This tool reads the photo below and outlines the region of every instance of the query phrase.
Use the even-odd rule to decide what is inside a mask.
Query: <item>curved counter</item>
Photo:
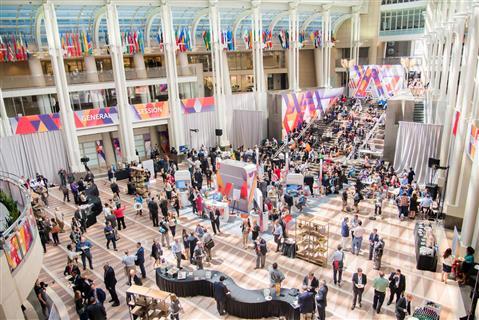
[[[231,315],[243,318],[256,319],[267,317],[274,317],[283,316],[287,319],[296,320],[300,318],[299,308],[295,303],[297,298],[288,294],[289,289],[281,288],[281,296],[277,297],[273,296],[272,300],[268,301],[264,298],[263,290],[248,290],[239,286],[230,278],[226,274],[213,270],[198,270],[188,274],[187,278],[183,280],[179,280],[175,277],[171,277],[161,269],[156,269],[156,280],[158,287],[162,290],[174,293],[180,297],[184,297],[202,295],[202,296],[213,297],[213,284],[223,275],[226,279],[224,282],[231,294],[227,300],[226,305],[226,311]],[[206,277],[207,272],[211,272],[211,278]]]

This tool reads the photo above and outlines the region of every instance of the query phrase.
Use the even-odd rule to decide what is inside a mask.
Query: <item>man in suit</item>
[[[327,298],[328,288],[325,280],[321,280],[319,284],[319,288],[318,292],[316,296],[316,303],[318,315],[318,320],[325,320],[326,315],[325,311],[326,311],[327,302]]]
[[[89,303],[87,307],[86,308],[86,312],[88,316],[88,319],[102,320],[106,320],[107,318],[106,311],[103,305],[95,301],[97,300],[93,296],[88,299]]]
[[[394,296],[395,294],[396,296],[396,303],[397,303],[402,293],[405,291],[406,287],[406,280],[405,276],[401,274],[401,270],[397,268],[396,272],[392,272],[389,277],[390,298],[387,304],[388,306],[392,303]]]
[[[137,248],[135,264],[139,266],[142,274],[142,278],[146,278],[146,272],[144,264],[145,263],[144,254],[144,249],[141,244],[141,242],[137,242]]]
[[[315,277],[313,272],[311,272],[306,276],[304,277],[303,281],[303,285],[307,287],[308,291],[315,293],[319,285],[319,282],[317,278]]]
[[[303,285],[302,289],[302,293],[299,294],[298,298],[298,302],[300,314],[300,319],[303,320],[312,320],[314,309],[314,293],[308,290],[308,286],[304,285]]]
[[[221,275],[219,281],[215,282],[213,288],[214,294],[214,298],[217,304],[217,309],[220,315],[225,315],[226,313],[225,309],[226,299],[227,297],[230,293],[226,286],[223,282],[225,279],[225,277]]]
[[[376,242],[379,241],[379,235],[377,234],[377,230],[378,229],[374,228],[372,233],[369,236],[369,260],[372,260],[373,256],[374,248]]]
[[[153,224],[154,227],[158,227],[158,214],[159,208],[157,203],[154,198],[155,197],[151,197],[151,198],[148,202],[148,207]]]
[[[114,270],[107,262],[104,266],[104,283],[106,288],[109,292],[111,296],[111,300],[108,302],[113,302],[112,307],[115,307],[120,305],[119,300],[115,288],[117,281]]]
[[[91,298],[89,297],[94,297],[97,303],[101,304],[103,307],[104,302],[106,299],[106,294],[103,289],[99,288],[98,289],[91,279],[87,280],[90,285],[90,287],[86,295],[87,299]]]
[[[401,296],[397,302],[396,304],[395,313],[397,320],[404,320],[406,316],[406,315],[411,314],[411,307],[412,295],[410,294],[406,294],[408,295],[401,294]]]
[[[363,306],[361,305],[362,299],[362,295],[364,291],[365,286],[367,282],[367,278],[365,274],[363,274],[362,269],[358,268],[356,273],[354,273],[352,278],[353,286],[353,304],[350,310],[354,310],[356,306],[356,302],[359,302],[359,307]]]

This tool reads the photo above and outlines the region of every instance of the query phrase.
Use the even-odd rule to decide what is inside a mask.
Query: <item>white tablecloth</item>
[[[208,199],[204,200],[204,206],[206,207],[207,211],[214,211],[219,208],[221,219],[224,222],[228,222],[229,218],[229,204],[226,202],[221,202],[214,200],[213,200]]]

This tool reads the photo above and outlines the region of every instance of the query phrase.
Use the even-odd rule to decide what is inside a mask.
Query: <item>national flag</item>
[[[103,149],[102,142],[99,140],[97,140],[96,143],[96,151],[99,156],[101,156],[102,159],[106,161],[106,157],[104,152]]]
[[[138,39],[139,49],[141,53],[144,53],[144,40],[142,31],[139,31],[138,34]]]
[[[86,35],[87,39],[87,43],[88,55],[93,55],[93,47],[92,40],[88,32]]]
[[[0,61],[5,61],[6,57],[6,51],[4,43],[1,34],[0,37]]]
[[[460,116],[460,111],[456,110],[455,115],[453,127],[452,132],[454,136],[456,136],[459,122]]]

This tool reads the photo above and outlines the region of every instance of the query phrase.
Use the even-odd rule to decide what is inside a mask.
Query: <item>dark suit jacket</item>
[[[87,306],[86,311],[88,315],[88,318],[92,320],[103,320],[107,319],[106,317],[106,313],[105,309],[102,304],[97,303],[95,304],[91,304]]]
[[[396,304],[395,311],[395,312],[397,319],[404,319],[406,315],[407,314],[411,314],[410,303],[404,296],[400,298]]]
[[[106,288],[111,288],[115,286],[117,282],[117,279],[116,279],[114,270],[111,266],[107,268],[104,273],[104,281]]]
[[[396,289],[400,292],[404,292],[406,289],[406,280],[404,275],[402,273],[400,276],[399,285],[397,289],[395,285],[395,281],[394,276],[397,274],[394,272],[392,272],[389,278],[389,288],[392,290],[396,290]]]
[[[314,300],[314,296],[313,292],[305,291],[298,296],[298,301],[300,313],[312,313],[314,310],[314,305],[315,307]]]
[[[316,303],[318,308],[325,308],[327,305],[327,298],[328,288],[326,285],[320,288],[319,288],[318,292],[316,296]]]
[[[355,287],[357,286],[355,285],[359,283],[359,277],[358,273],[354,273],[352,278],[353,286],[353,290],[355,290],[364,291],[364,287],[362,288]],[[367,282],[367,278],[365,274],[363,272],[361,279],[362,277],[362,284],[365,286]]]
[[[227,294],[228,290],[224,283],[220,281],[216,281],[218,282],[215,282],[213,287],[214,295],[215,300],[220,301],[225,301],[226,299]]]
[[[145,262],[144,255],[144,248],[142,247],[140,247],[137,251],[136,255],[137,259],[136,261],[138,265],[143,264]]]
[[[318,287],[319,286],[319,282],[316,277],[312,277],[314,278],[311,280],[311,284],[310,285],[312,289],[313,290],[315,291]],[[307,286],[308,284],[308,276],[305,276],[303,280],[303,285]]]

